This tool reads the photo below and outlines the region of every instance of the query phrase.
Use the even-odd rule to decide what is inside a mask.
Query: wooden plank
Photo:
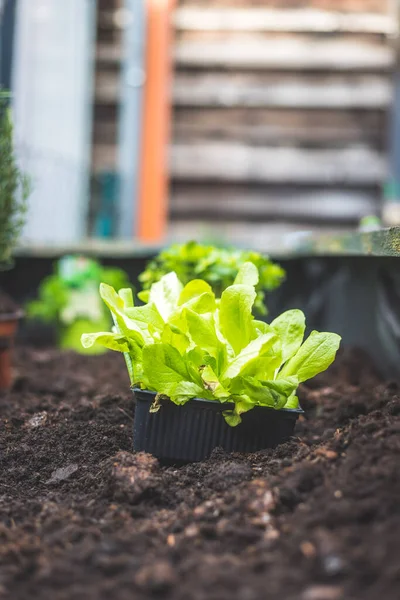
[[[375,213],[379,204],[379,197],[376,191],[343,189],[312,189],[284,188],[264,189],[260,188],[226,185],[219,187],[207,185],[198,185],[176,184],[171,191],[170,212],[172,218],[240,219],[254,220],[265,219],[285,219],[292,220],[358,222],[362,216]]]
[[[240,0],[240,6],[256,7],[263,8],[267,7],[277,9],[283,9],[288,8],[288,3],[291,9],[300,8],[304,8],[307,4],[313,7],[331,11],[356,12],[374,12],[379,14],[388,12],[388,0],[291,0],[261,0]],[[210,7],[231,7],[236,4],[234,0],[180,0],[181,6]]]
[[[116,144],[97,144],[93,146],[92,155],[92,167],[94,173],[99,173],[105,171],[115,171],[117,167],[117,148]]]
[[[284,184],[359,185],[376,185],[381,183],[386,173],[386,161],[380,153],[366,148],[346,148],[338,150],[307,150],[292,148],[259,148],[235,144],[206,143],[201,145],[174,144],[170,150],[170,169],[172,177],[176,180],[187,181],[243,182],[248,181],[273,184],[280,183]],[[93,167],[95,172],[116,169],[116,145],[96,144],[93,149]]]
[[[109,63],[113,64],[121,62],[123,57],[122,52],[120,45],[115,45],[111,43],[102,43],[97,45],[96,52],[96,60],[99,62],[108,64]]]
[[[168,242],[182,242],[194,239],[201,241],[203,240],[218,239],[220,243],[233,244],[238,247],[251,248],[273,255],[284,254],[293,250],[294,245],[298,244],[304,236],[313,233],[332,233],[333,229],[338,233],[349,230],[354,231],[354,224],[331,227],[332,223],[302,221],[300,232],[298,223],[291,223],[279,221],[264,222],[232,221],[228,218],[220,221],[203,219],[170,219],[168,229]]]
[[[117,125],[116,121],[103,122],[102,121],[94,123],[93,130],[93,139],[95,145],[100,144],[110,145],[116,143],[117,137]]]
[[[175,78],[173,89],[173,101],[176,106],[219,106],[224,107],[235,106],[260,107],[337,108],[341,109],[364,108],[385,108],[390,104],[392,97],[392,86],[386,77],[370,76],[345,78],[321,76],[317,78],[274,76],[259,74],[258,77],[251,73],[241,74],[211,73],[178,73]],[[95,95],[97,103],[110,104],[118,102],[120,93],[120,74],[116,72],[99,73],[96,80]]]
[[[374,185],[382,183],[386,176],[386,161],[380,153],[363,147],[346,148],[338,150],[309,150],[286,147],[272,148],[259,148],[237,144],[207,143],[200,145],[174,144],[171,149],[170,158],[170,165],[173,178],[184,181],[194,180],[198,181],[243,182],[248,181],[268,183],[339,185],[339,184],[358,185]]]
[[[117,8],[120,4],[120,0],[97,0],[97,5],[98,13],[104,12],[104,11],[112,9],[117,9]]]
[[[94,122],[95,124],[103,122],[116,122],[118,117],[118,107],[114,104],[95,104],[94,111]]]
[[[121,75],[119,71],[108,71],[104,72],[98,72],[97,75],[95,85],[95,95],[96,103],[101,104],[115,104],[120,101],[121,89]]]
[[[132,24],[132,16],[130,13],[130,11],[123,8],[115,8],[112,10],[102,10],[98,11],[98,27],[106,29],[121,29],[128,25]]]
[[[213,41],[180,41],[176,43],[174,52],[176,62],[178,67],[216,68],[235,68],[293,70],[301,69],[306,70],[351,71],[383,71],[388,70],[394,65],[394,54],[392,49],[387,46],[342,40],[334,40],[314,38],[299,39],[295,38],[262,40],[257,40],[250,37],[242,40],[236,39]]]
[[[389,46],[389,40],[394,38],[380,34],[355,33],[336,33],[332,34],[320,33],[299,33],[277,32],[237,32],[215,31],[186,30],[175,33],[176,43],[190,43],[198,42],[203,44],[216,43],[229,43],[246,44],[250,42],[261,44],[265,42],[280,41],[286,41],[307,42],[316,40],[325,41],[333,41],[343,43],[361,44],[373,48],[378,48]]]
[[[386,114],[381,111],[355,111],[313,110],[275,109],[251,108],[221,107],[219,108],[176,108],[174,112],[173,125],[174,139],[180,143],[185,143],[217,140],[239,142],[252,145],[300,145],[334,147],[354,143],[362,143],[380,148],[384,146],[386,138]]]
[[[310,80],[305,77],[275,78],[259,77],[249,74],[236,76],[222,73],[181,74],[177,73],[173,89],[173,101],[176,106],[237,106],[275,108],[279,107],[294,108],[354,109],[387,108],[392,99],[392,86],[386,77],[369,76],[347,79],[330,78],[325,76]],[[96,98],[99,93],[96,87]]]
[[[235,39],[203,42],[187,40],[179,41],[175,44],[174,54],[177,67],[228,68],[237,68],[291,70],[301,69],[314,70],[350,71],[359,70],[388,70],[394,65],[394,54],[392,49],[388,46],[356,41],[320,39],[312,38],[300,39],[294,38],[284,39],[280,38],[260,40],[246,38],[241,40]],[[104,64],[115,64],[121,62],[123,55],[121,49],[118,45],[103,43],[97,45],[96,56],[97,61]]]
[[[347,13],[333,12],[311,8],[276,10],[268,8],[221,8],[183,7],[176,11],[174,17],[174,23],[177,30],[228,31],[232,32],[239,31],[299,32],[328,33],[342,32],[357,33],[367,33],[393,35],[396,31],[396,24],[389,14],[359,13]]]

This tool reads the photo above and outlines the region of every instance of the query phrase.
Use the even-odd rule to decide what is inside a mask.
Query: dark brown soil
[[[218,450],[206,463],[176,468],[161,467],[150,455],[131,453],[133,404],[121,356],[82,357],[53,350],[20,350],[17,355],[18,372],[13,392],[0,397],[0,597],[16,600],[116,600],[161,597],[176,600],[297,600],[397,600],[400,596],[400,408],[399,389],[395,383],[382,384],[363,355],[343,356],[331,371],[300,391],[306,417],[297,424],[297,438],[275,450],[251,455],[226,455]]]

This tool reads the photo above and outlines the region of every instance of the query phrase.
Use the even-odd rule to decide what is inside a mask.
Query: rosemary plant
[[[0,90],[0,267],[5,268],[11,263],[12,253],[17,243],[22,228],[24,224],[28,198],[30,191],[30,181],[28,176],[19,169],[15,154],[13,124],[10,109],[8,105],[9,94],[5,90]]]

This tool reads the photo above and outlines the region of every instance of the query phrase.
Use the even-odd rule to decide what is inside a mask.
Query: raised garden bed
[[[0,590],[2,597],[15,600],[122,599],[162,596],[176,600],[230,599],[371,600],[397,600],[400,592],[400,523],[399,506],[400,408],[399,389],[395,383],[381,383],[368,359],[361,353],[342,354],[331,369],[300,389],[300,402],[306,413],[296,425],[297,438],[276,449],[249,455],[215,452],[207,462],[180,467],[162,467],[149,455],[132,453],[132,399],[124,362],[113,352],[99,357],[84,357],[52,350],[18,349],[16,356],[17,375],[13,390],[0,396]]]
[[[344,344],[362,347],[372,355],[375,362],[388,377],[398,377],[400,360],[400,285],[398,264],[400,255],[400,227],[373,232],[318,236],[304,235],[282,237],[281,246],[268,248],[271,256],[279,261],[288,274],[283,285],[268,294],[269,315],[271,319],[287,309],[295,307],[304,310],[309,328],[337,332],[342,336]],[[54,261],[65,253],[80,252],[100,258],[105,266],[117,266],[125,270],[135,285],[148,260],[160,249],[132,245],[104,244],[92,242],[75,247],[52,249],[19,249],[14,269],[0,274],[0,285],[21,305],[36,295],[38,286],[43,278],[51,273]],[[38,341],[46,337],[42,332],[32,332],[25,323],[20,328],[20,338],[31,339],[35,335]],[[45,332],[49,341],[49,332]]]

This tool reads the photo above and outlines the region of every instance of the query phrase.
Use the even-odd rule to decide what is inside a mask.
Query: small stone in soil
[[[338,455],[337,452],[330,450],[324,447],[321,447],[316,450],[315,454],[319,456],[323,457],[329,460],[333,460],[337,458]]]
[[[58,483],[67,479],[78,470],[78,464],[70,464],[66,466],[56,469],[52,474],[50,478],[45,484],[53,484]]]
[[[175,546],[176,542],[175,536],[171,534],[167,536],[167,542],[168,546],[173,547]]]
[[[198,535],[199,533],[199,529],[196,524],[191,524],[185,529],[184,533],[186,537],[194,537]]]
[[[176,572],[170,563],[166,561],[161,561],[152,565],[147,565],[141,568],[136,574],[134,580],[137,586],[142,589],[158,593],[165,593],[177,582],[177,576]]]
[[[42,412],[36,414],[27,421],[26,426],[27,428],[32,429],[45,425],[47,421],[47,416],[48,416],[46,411],[42,411]]]
[[[318,585],[314,585],[316,586],[311,586],[305,589],[301,597],[302,600],[337,600],[341,597],[342,593],[342,588],[338,586]]]
[[[306,541],[301,543],[300,548],[302,553],[305,557],[310,558],[314,557],[316,554],[316,549],[314,545],[310,542]]]
[[[323,566],[325,573],[329,576],[336,576],[343,573],[345,570],[345,564],[343,560],[338,555],[333,554],[326,556],[323,560]]]

